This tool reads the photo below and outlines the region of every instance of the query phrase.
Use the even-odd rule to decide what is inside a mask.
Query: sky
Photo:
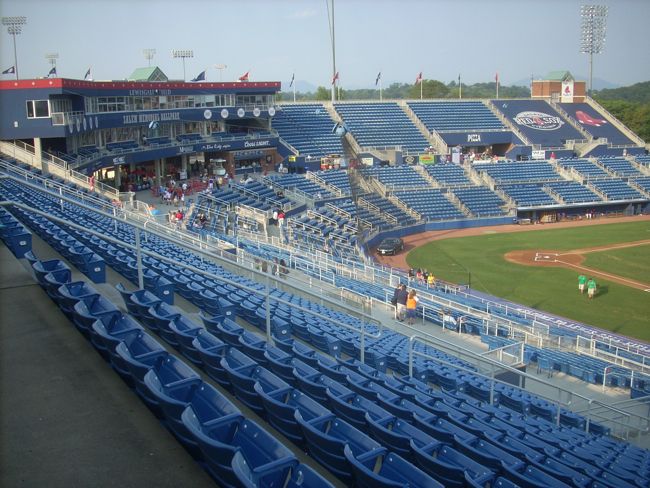
[[[20,79],[46,76],[51,66],[44,54],[58,53],[57,67],[58,77],[81,79],[91,66],[94,80],[125,79],[137,68],[149,66],[142,49],[157,49],[151,66],[158,66],[171,79],[183,79],[183,60],[171,58],[171,50],[193,50],[193,57],[185,60],[187,81],[206,69],[207,81],[219,81],[220,73],[212,65],[227,64],[221,73],[223,81],[235,81],[250,69],[251,81],[290,81],[294,70],[296,79],[329,88],[332,82],[332,61],[329,17],[331,0],[0,0],[0,15],[28,17],[16,42]],[[463,84],[494,81],[497,72],[503,85],[546,76],[551,71],[569,70],[575,77],[589,77],[589,55],[580,53],[581,16],[579,7],[587,0],[334,0],[335,55],[342,88],[373,88],[380,69],[384,88],[394,82],[413,84],[421,70],[425,79],[434,79],[449,83],[461,74]],[[594,55],[594,76],[623,87],[650,80],[650,0],[610,0],[596,3],[610,6],[604,53]],[[13,41],[5,26],[0,26],[0,72],[14,65]],[[1,75],[1,80],[12,80],[14,75]]]

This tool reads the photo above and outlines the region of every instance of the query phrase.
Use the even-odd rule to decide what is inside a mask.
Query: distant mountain
[[[306,81],[302,80],[297,80],[295,83],[296,87],[296,91],[300,93],[315,93],[318,87]],[[292,92],[294,88],[293,86],[289,86],[291,82],[281,82],[281,92]]]
[[[618,88],[620,86],[599,78],[593,78],[593,89],[598,90],[614,88]],[[530,87],[530,78],[525,78],[514,82],[511,84],[503,84],[506,86],[521,86]],[[588,89],[588,78],[580,76],[574,76],[576,80],[581,81],[587,81],[587,91]],[[536,82],[544,77],[534,77]]]

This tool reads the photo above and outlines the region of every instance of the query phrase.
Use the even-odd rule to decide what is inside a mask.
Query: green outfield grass
[[[471,288],[541,310],[645,341],[650,341],[650,293],[645,292],[604,280],[597,280],[599,285],[596,299],[588,300],[585,294],[580,296],[577,285],[578,273],[565,268],[545,268],[520,265],[505,260],[503,256],[510,251],[526,249],[568,250],[594,247],[643,240],[650,237],[650,222],[633,222],[561,229],[554,229],[550,226],[543,230],[504,234],[488,234],[480,236],[439,240],[422,245],[410,252],[407,257],[407,263],[414,268],[427,268],[435,277],[446,281],[468,283],[471,275]],[[648,253],[640,253],[640,266],[649,267],[650,259]],[[627,269],[622,268],[614,274],[624,275]]]
[[[585,254],[585,261],[581,264],[587,267],[600,270],[609,273],[629,278],[641,282],[650,284],[650,245],[646,245],[622,249]]]

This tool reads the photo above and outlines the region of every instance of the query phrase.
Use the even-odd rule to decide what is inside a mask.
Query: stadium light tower
[[[150,68],[151,62],[151,61],[156,53],[156,49],[144,49],[143,48],[142,53],[148,61],[148,64]]]
[[[21,33],[21,27],[26,24],[26,16],[15,16],[13,17],[2,17],[2,25],[6,25],[8,33],[13,36],[14,51],[15,65],[14,63],[15,78],[18,79],[18,65],[17,61],[16,40],[16,35]]]
[[[222,80],[222,71],[223,69],[227,69],[227,65],[225,64],[214,64],[213,67],[214,70],[218,69],[220,72],[220,83]]]
[[[185,81],[186,77],[185,76],[185,58],[193,58],[193,50],[172,50],[172,57],[175,58],[182,58],[183,60],[183,71],[184,75],[183,80]]]
[[[58,53],[47,53],[46,52],[45,57],[49,62],[52,66],[53,69],[54,67],[55,76],[59,76],[57,75],[56,74],[56,61],[59,56]],[[50,76],[48,73],[48,77]]]
[[[590,98],[592,95],[593,61],[593,55],[601,53],[604,49],[606,28],[605,30],[609,7],[604,5],[590,5],[581,5],[582,28],[581,43],[581,52],[590,55],[589,92]]]

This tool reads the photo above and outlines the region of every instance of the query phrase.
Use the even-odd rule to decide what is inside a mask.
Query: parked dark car
[[[381,255],[385,255],[390,254],[395,255],[404,248],[403,240],[399,238],[391,237],[383,240],[380,244],[377,249],[377,253]]]

